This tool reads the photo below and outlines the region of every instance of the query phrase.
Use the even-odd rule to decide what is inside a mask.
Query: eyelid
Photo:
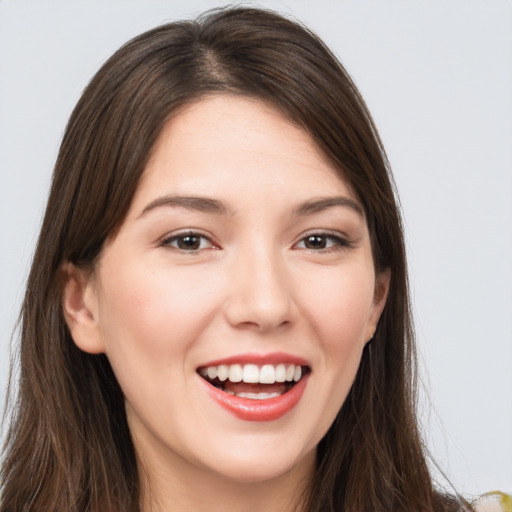
[[[188,253],[197,253],[204,250],[211,249],[219,249],[219,246],[215,243],[210,235],[198,229],[189,228],[167,234],[160,239],[159,246],[168,248],[176,250],[177,252]],[[188,250],[177,247],[173,247],[171,244],[178,239],[187,236],[191,236],[204,239],[208,241],[209,247],[205,248],[193,249]]]
[[[315,230],[314,229],[307,232],[303,233],[298,241],[294,243],[293,247],[302,250],[306,250],[319,253],[328,252],[350,248],[353,246],[353,241],[346,235],[338,231],[323,230],[319,229]],[[308,247],[300,248],[296,247],[303,242],[309,237],[313,237],[315,236],[325,238],[335,242],[332,246],[324,248],[316,249],[306,248]]]

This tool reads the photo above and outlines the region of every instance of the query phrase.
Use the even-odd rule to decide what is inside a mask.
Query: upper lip
[[[212,360],[201,364],[198,368],[224,365],[243,364],[254,364],[260,366],[267,364],[291,364],[303,366],[311,366],[307,360],[298,356],[282,352],[275,352],[264,354],[250,353],[235,355],[219,359]]]

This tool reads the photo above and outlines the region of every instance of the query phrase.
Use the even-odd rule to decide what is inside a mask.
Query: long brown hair
[[[317,470],[305,495],[308,511],[395,512],[456,510],[461,506],[436,493],[430,477],[415,415],[414,344],[408,297],[406,265],[401,222],[388,162],[371,117],[351,78],[325,45],[304,26],[269,11],[246,8],[234,8],[210,12],[194,21],[177,22],[158,27],[132,40],[110,58],[91,81],[73,112],[65,133],[55,168],[50,196],[31,270],[21,316],[19,356],[20,368],[17,397],[12,403],[12,415],[0,477],[2,489],[0,512],[35,511],[139,511],[140,488],[137,461],[126,419],[123,394],[104,355],[90,355],[79,350],[72,341],[61,310],[62,264],[69,261],[79,267],[92,267],[106,240],[114,237],[128,209],[151,150],[164,124],[179,108],[206,95],[224,93],[259,98],[276,106],[285,116],[311,134],[321,150],[353,188],[365,208],[376,270],[391,269],[389,297],[373,340],[365,349],[356,380],[333,425],[318,446]]]

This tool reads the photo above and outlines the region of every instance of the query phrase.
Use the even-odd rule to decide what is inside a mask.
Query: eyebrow
[[[333,207],[340,206],[349,208],[356,212],[359,216],[364,217],[364,210],[357,202],[347,197],[341,196],[332,197],[320,198],[307,201],[298,206],[295,210],[295,214],[299,216],[311,215]]]
[[[145,215],[151,211],[161,207],[178,207],[208,213],[212,213],[220,215],[226,215],[231,213],[231,209],[223,202],[215,199],[205,197],[183,196],[162,196],[149,203],[143,210],[139,216],[139,218]]]
[[[225,215],[233,213],[229,206],[219,200],[207,197],[185,196],[179,196],[174,195],[160,197],[147,204],[139,216],[139,218],[156,209],[162,207],[179,207],[191,210],[199,211],[205,213],[211,213],[219,215]],[[336,206],[348,207],[354,211],[360,216],[364,216],[363,208],[355,201],[347,197],[341,196],[321,198],[306,201],[295,208],[294,214],[298,216],[304,216],[314,214]]]

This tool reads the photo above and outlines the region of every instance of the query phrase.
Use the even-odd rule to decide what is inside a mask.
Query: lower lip
[[[277,420],[293,409],[299,402],[304,392],[309,375],[306,375],[289,390],[280,396],[262,400],[243,398],[232,395],[221,390],[213,386],[203,379],[201,379],[207,387],[207,391],[214,400],[225,409],[238,418],[247,421],[265,422]]]

